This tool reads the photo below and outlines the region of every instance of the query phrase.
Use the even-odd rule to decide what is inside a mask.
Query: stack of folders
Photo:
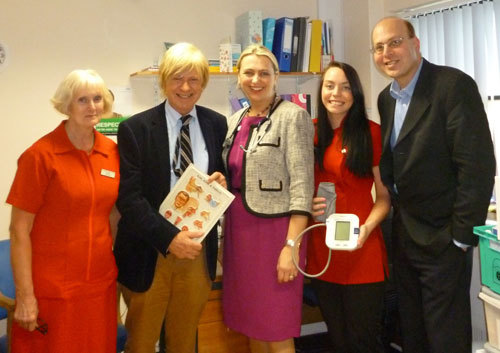
[[[272,51],[278,60],[280,72],[320,72],[333,59],[332,40],[329,22],[316,19],[311,20],[307,17],[300,17],[262,18],[262,11],[252,10],[244,13],[236,18],[236,42],[240,44],[242,52],[250,44],[262,44]]]
[[[262,23],[263,33],[263,43],[266,47],[271,48],[278,61],[281,72],[321,72],[322,68],[326,65],[333,59],[330,27],[328,22],[315,19],[310,20],[306,17],[288,18],[290,17],[283,17],[278,19],[270,18],[265,18]]]

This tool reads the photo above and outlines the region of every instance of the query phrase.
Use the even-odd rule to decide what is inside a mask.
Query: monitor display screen
[[[348,221],[338,221],[336,222],[335,233],[335,240],[349,240],[350,228],[350,222]]]

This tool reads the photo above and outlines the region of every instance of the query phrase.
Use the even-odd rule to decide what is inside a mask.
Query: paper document
[[[203,231],[203,236],[195,240],[201,242],[227,209],[233,200],[235,196],[215,181],[208,185],[208,175],[200,171],[191,163],[186,169],[174,187],[167,196],[160,206],[159,211],[166,219],[182,231]]]

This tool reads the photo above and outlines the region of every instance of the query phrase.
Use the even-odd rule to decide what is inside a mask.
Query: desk
[[[248,338],[247,337],[226,327],[223,321],[222,304],[222,277],[218,276],[213,284],[211,293],[200,318],[198,329],[198,335],[197,339],[198,353],[250,353]]]
[[[250,353],[249,342],[247,337],[226,327],[223,321],[222,304],[222,276],[218,276],[213,284],[209,299],[202,313],[198,327],[198,336],[197,341],[198,349],[197,353]],[[302,322],[303,326],[316,323],[323,321],[318,307],[313,307],[304,303],[302,313]]]

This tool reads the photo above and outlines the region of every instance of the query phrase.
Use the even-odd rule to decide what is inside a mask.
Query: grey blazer
[[[314,170],[313,143],[314,129],[312,121],[308,113],[303,109],[294,103],[283,101],[260,127],[252,126],[249,139],[246,147],[255,146],[252,152],[246,152],[243,163],[244,170],[242,174],[241,191],[243,202],[247,211],[255,215],[265,217],[275,217],[293,214],[310,214],[312,199],[314,191]],[[242,115],[246,112],[244,107],[228,119],[228,133],[223,148],[223,161],[228,172],[228,158]],[[227,171],[229,182],[231,186],[231,177]]]

